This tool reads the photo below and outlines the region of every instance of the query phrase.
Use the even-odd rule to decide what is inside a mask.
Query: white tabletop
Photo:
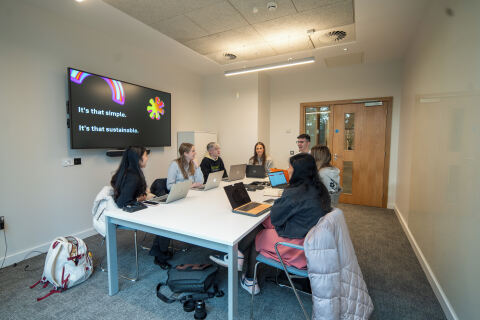
[[[233,183],[222,182],[218,188],[205,191],[190,190],[186,198],[167,204],[160,204],[146,209],[131,213],[121,210],[117,210],[106,212],[107,216],[164,230],[187,235],[231,246],[235,244],[240,240],[260,223],[268,217],[269,213],[256,217],[233,213],[223,186]],[[263,196],[263,190],[259,190],[254,192],[249,192],[251,200],[260,202],[269,198]],[[244,184],[262,179],[243,179]]]

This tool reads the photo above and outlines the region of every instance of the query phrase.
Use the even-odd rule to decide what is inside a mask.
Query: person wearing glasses
[[[309,144],[310,146],[310,136],[307,134],[301,134],[297,137],[297,141],[296,141],[299,151],[299,153],[310,153]]]

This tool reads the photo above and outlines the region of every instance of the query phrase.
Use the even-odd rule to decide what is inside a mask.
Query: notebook
[[[261,165],[247,165],[246,168],[246,177],[249,178],[265,178],[265,168]]]
[[[190,188],[192,184],[193,183],[189,180],[184,180],[186,181],[176,183],[172,186],[170,191],[168,194],[150,199],[149,201],[159,203],[169,203],[186,197]]]
[[[236,165],[231,165],[229,173],[229,177],[224,180],[229,182],[243,179],[245,176],[246,168],[246,164],[240,164]]]
[[[192,189],[202,191],[204,191],[212,189],[218,187],[221,181],[222,181],[222,177],[224,172],[224,170],[220,170],[222,171],[213,172],[209,174],[207,180],[205,184],[197,187],[192,187]]]
[[[259,216],[267,212],[271,209],[271,205],[269,204],[254,202],[252,202],[245,188],[244,184],[241,182],[233,185],[225,186],[224,189],[226,193],[233,210],[233,212],[247,215],[252,216]]]
[[[270,182],[271,187],[274,188],[278,188],[283,189],[288,186],[288,183],[286,179],[285,175],[283,171],[277,171],[275,172],[269,172],[268,175]]]

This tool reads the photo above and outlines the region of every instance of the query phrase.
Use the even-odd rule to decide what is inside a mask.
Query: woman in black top
[[[130,202],[146,200],[146,181],[142,169],[145,168],[148,160],[148,156],[145,148],[132,146],[126,149],[124,153],[119,167],[111,179],[111,185],[114,190],[114,199],[118,207],[122,208]]]
[[[288,168],[290,179],[288,188],[285,189],[281,198],[276,200],[271,210],[270,215],[264,222],[241,240],[238,246],[240,259],[239,264],[245,272],[241,280],[241,286],[250,293],[258,294],[260,290],[258,284],[253,281],[255,263],[258,252],[269,258],[277,260],[274,244],[280,242],[288,242],[293,244],[302,245],[305,237],[310,229],[318,223],[319,219],[331,211],[329,193],[319,178],[315,161],[311,154],[301,153],[290,158],[290,167]],[[285,264],[299,268],[306,268],[306,259],[303,251],[284,246],[277,246]],[[222,265],[226,265],[228,261],[228,256],[211,256],[212,260]]]
[[[145,147],[132,147],[126,149],[124,153],[119,167],[111,180],[111,184],[114,190],[114,199],[118,207],[122,208],[128,203],[136,201],[142,201],[146,200],[146,181],[142,169],[146,167],[148,155]],[[168,250],[170,239],[164,237],[156,236],[149,254],[155,256],[154,263],[158,265],[163,269],[167,269],[171,266],[166,261],[172,257]]]

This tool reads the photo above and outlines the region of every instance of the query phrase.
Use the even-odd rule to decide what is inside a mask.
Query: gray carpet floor
[[[10,266],[0,270],[0,319],[159,319],[193,319],[193,313],[185,313],[179,303],[166,304],[158,299],[155,294],[155,288],[158,282],[165,280],[167,273],[154,264],[147,251],[139,249],[140,279],[134,283],[120,279],[120,292],[114,296],[108,296],[107,274],[96,269],[91,278],[87,281],[62,293],[53,295],[37,303],[36,298],[45,295],[49,290],[38,286],[32,290],[28,287],[41,278],[45,254],[28,259],[14,266]],[[375,307],[374,311],[370,319],[446,319],[438,302],[393,211],[385,209],[348,205],[338,205],[344,212],[358,260]],[[256,319],[302,319],[302,314],[294,295],[290,289],[280,287],[264,278],[274,275],[274,271],[266,267],[260,270],[261,278],[260,282],[262,293],[255,298],[255,311]],[[132,273],[134,264],[133,247],[133,233],[129,231],[118,231],[118,248],[120,273]],[[213,254],[211,250],[177,242],[173,246],[187,251],[178,251],[172,260],[172,264],[199,262],[208,262],[208,255]],[[207,319],[227,319],[227,297],[209,299],[206,304],[208,314]],[[101,236],[92,236],[85,240],[94,256],[97,267],[106,250],[101,245]],[[249,319],[250,296],[239,286],[239,319]],[[225,268],[221,268],[218,278],[221,289],[226,291],[227,283],[227,273]],[[154,236],[139,232],[139,240],[149,247]],[[309,313],[312,307],[311,296],[301,294]]]

